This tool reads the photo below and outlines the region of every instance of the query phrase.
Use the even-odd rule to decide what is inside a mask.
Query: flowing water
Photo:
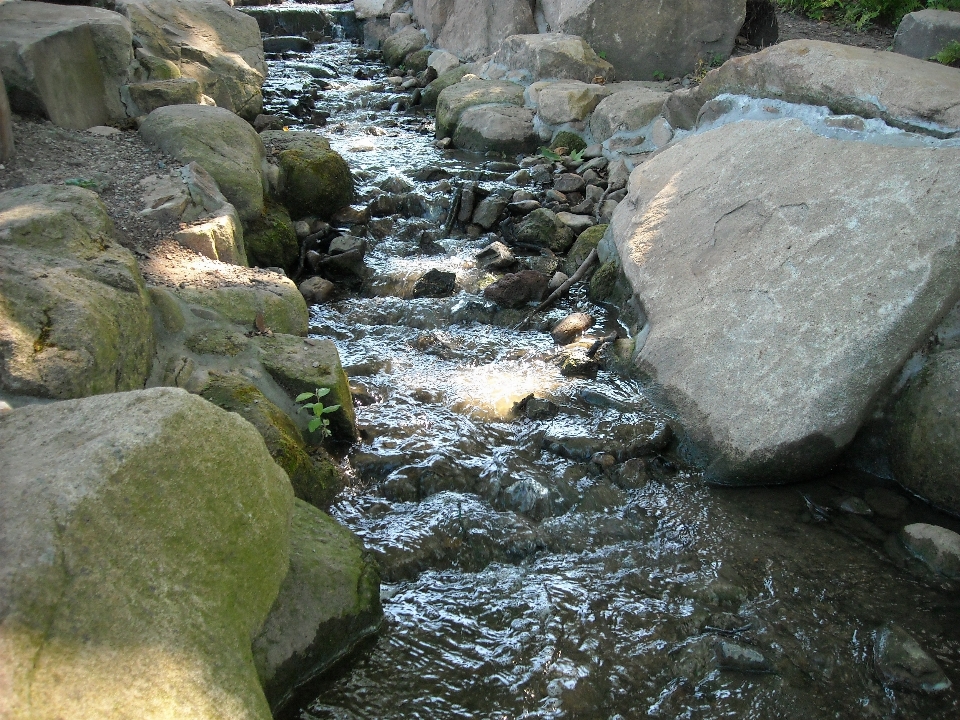
[[[285,716],[308,718],[888,718],[957,718],[957,691],[934,695],[883,687],[873,666],[873,633],[890,620],[909,630],[955,682],[960,682],[960,599],[955,588],[898,555],[892,534],[909,522],[930,521],[957,529],[957,523],[908,498],[897,500],[877,489],[895,489],[875,478],[848,471],[804,485],[746,489],[711,489],[671,452],[664,417],[645,400],[642,384],[617,372],[616,352],[607,347],[596,379],[569,378],[559,372],[556,347],[545,328],[575,309],[596,315],[595,337],[622,327],[614,309],[591,305],[581,289],[522,331],[514,329],[524,313],[495,308],[479,292],[491,278],[476,268],[475,255],[492,237],[473,238],[443,225],[458,183],[473,179],[494,192],[510,168],[485,158],[434,150],[431,116],[403,109],[375,57],[348,41],[321,43],[312,54],[271,59],[267,110],[286,110],[306,94],[331,117],[321,131],[354,169],[363,203],[398,194],[406,211],[376,219],[369,225],[367,263],[375,272],[361,293],[311,310],[312,334],[335,339],[357,399],[362,441],[350,451],[351,483],[330,512],[360,536],[381,565],[385,625],[380,635],[332,673],[307,687]],[[432,267],[458,273],[458,294],[444,299],[409,299],[414,280]],[[757,651],[765,658],[750,668],[717,660],[724,642]],[[555,402],[557,415],[531,420],[513,408],[529,394]],[[866,496],[878,511],[869,516],[840,511],[843,501]],[[591,460],[598,451],[618,459],[609,467]]]

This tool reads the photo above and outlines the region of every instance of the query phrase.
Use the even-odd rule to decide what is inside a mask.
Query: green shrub
[[[931,59],[936,61],[942,64],[956,67],[960,67],[960,42],[956,41],[950,41],[942,50],[935,55]]]
[[[897,25],[905,14],[927,8],[953,10],[960,10],[960,0],[777,0],[778,4],[784,9],[796,12],[817,20],[830,20],[854,27],[860,30],[874,22],[893,25]]]

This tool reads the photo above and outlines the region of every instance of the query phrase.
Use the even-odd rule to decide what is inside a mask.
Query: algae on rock
[[[282,206],[267,204],[264,216],[250,224],[245,234],[245,245],[249,262],[260,267],[279,267],[289,271],[295,268],[300,254],[298,241],[290,215]]]

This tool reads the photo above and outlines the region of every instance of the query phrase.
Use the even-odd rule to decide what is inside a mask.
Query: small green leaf
[[[323,397],[330,393],[330,389],[328,388],[318,388],[315,393],[316,397],[319,398]]]
[[[313,397],[315,393],[308,392],[302,393],[297,396],[295,402],[300,403],[304,401]]]
[[[322,411],[322,413],[331,413],[337,410],[342,406],[339,405],[332,405],[334,406],[325,407]]]
[[[308,424],[308,428],[311,433],[315,431],[324,424],[324,419],[319,417],[311,419]]]
[[[301,408],[309,410],[315,407],[315,403],[307,403],[309,404],[304,404]]]

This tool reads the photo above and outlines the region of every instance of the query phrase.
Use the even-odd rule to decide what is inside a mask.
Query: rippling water
[[[955,681],[960,683],[960,599],[955,588],[911,566],[897,566],[885,549],[891,534],[908,522],[927,521],[958,528],[955,522],[914,501],[898,519],[847,515],[836,508],[883,482],[848,472],[798,486],[734,490],[710,488],[668,451],[640,456],[607,469],[545,450],[551,437],[588,451],[621,426],[662,427],[663,417],[645,401],[640,383],[603,369],[594,381],[561,377],[552,338],[542,329],[572,310],[592,312],[602,330],[618,327],[616,315],[575,293],[531,330],[514,331],[522,312],[496,310],[478,292],[488,279],[475,267],[474,255],[491,238],[443,237],[439,231],[456,182],[469,177],[495,188],[504,175],[485,171],[484,158],[443,154],[433,149],[430,117],[389,110],[396,97],[382,90],[384,70],[351,43],[329,43],[307,56],[271,61],[268,108],[279,109],[315,81],[294,62],[321,63],[341,69],[315,103],[332,115],[323,131],[359,177],[363,200],[399,183],[423,199],[424,217],[392,218],[387,232],[371,233],[367,263],[377,273],[360,296],[312,309],[312,334],[334,338],[354,387],[363,439],[349,454],[353,482],[330,511],[362,538],[381,564],[386,622],[382,634],[336,671],[312,686],[287,713],[302,718],[639,718],[957,718],[957,691],[931,696],[883,688],[873,668],[872,637],[877,627],[892,620],[907,628]],[[464,291],[447,299],[404,299],[418,275],[434,267],[454,271]],[[753,648],[765,656],[769,672],[756,674],[720,668],[716,648],[722,640]],[[557,403],[557,417],[538,421],[515,417],[514,404],[531,393]],[[447,183],[415,180],[426,165],[437,165],[451,176]],[[807,500],[832,509],[826,522],[811,516]],[[424,232],[444,250],[434,256],[421,250]]]

